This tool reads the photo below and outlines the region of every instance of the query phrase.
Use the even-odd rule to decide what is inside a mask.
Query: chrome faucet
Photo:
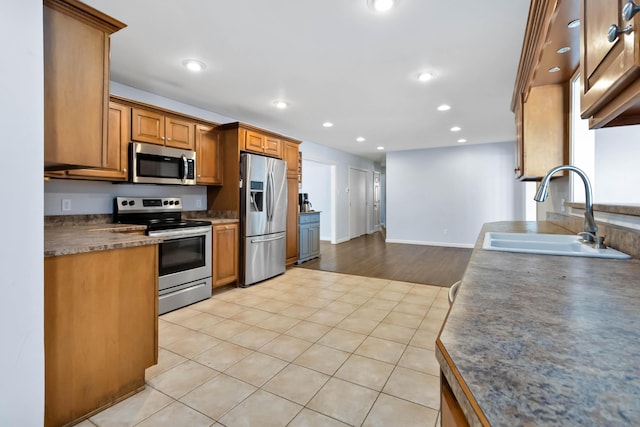
[[[535,201],[542,202],[546,200],[548,196],[548,188],[551,177],[557,172],[563,170],[572,171],[579,175],[583,182],[585,187],[585,210],[584,231],[578,234],[583,237],[583,242],[594,244],[598,243],[601,244],[604,239],[597,235],[598,228],[594,219],[593,213],[592,196],[592,191],[590,181],[584,172],[580,169],[574,166],[568,165],[560,165],[549,170],[542,180],[534,198]]]

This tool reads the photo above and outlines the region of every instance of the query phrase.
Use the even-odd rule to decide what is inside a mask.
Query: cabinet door
[[[299,151],[298,144],[293,143],[289,142],[284,142],[284,154],[283,158],[287,164],[287,178],[297,178],[298,172],[298,159]]]
[[[282,158],[283,150],[281,141],[279,139],[267,136],[264,136],[264,153],[278,158]]]
[[[287,209],[286,234],[286,264],[290,265],[296,262],[298,258],[298,185],[297,178],[287,178],[287,198],[288,202]]]
[[[311,253],[310,240],[310,226],[305,224],[299,227],[299,252],[298,256],[299,260],[305,260],[310,257]]]
[[[640,75],[640,59],[636,53],[638,49],[637,30],[640,20],[637,15],[630,22],[625,22],[622,17],[622,7],[628,0],[583,0],[581,11],[581,74],[583,89],[581,100],[581,114],[583,118],[589,118]],[[607,38],[608,29],[613,23],[622,29],[629,24],[633,25],[633,31],[628,34],[620,34],[613,42],[609,42]]]
[[[213,226],[213,288],[238,281],[238,265],[239,231],[238,224],[227,224]]]
[[[260,153],[264,153],[264,135],[256,132],[247,130],[245,137],[245,150]]]
[[[536,180],[544,176],[551,168],[566,163],[568,148],[568,87],[564,85],[549,85],[532,87],[527,100],[521,107],[521,129],[518,144],[518,154],[521,164],[519,173],[522,180]]]
[[[314,257],[319,255],[320,251],[320,246],[319,244],[320,240],[319,235],[320,231],[320,227],[318,223],[316,223],[309,227],[309,248],[310,256]]]
[[[72,7],[56,6],[57,2],[46,2],[43,10],[44,90],[44,156],[45,168],[60,165],[91,167],[103,167],[103,145],[106,140],[106,131],[109,75],[109,36],[104,31],[92,25],[90,18],[72,16]]]
[[[98,169],[85,169],[71,170],[67,171],[67,177],[77,179],[91,179],[117,181],[125,181],[128,177],[128,156],[130,107],[110,101],[109,106],[107,141],[105,152],[105,167]]]
[[[171,117],[165,117],[165,128],[166,138],[165,145],[169,147],[177,148],[191,151],[195,150],[195,142],[194,133],[195,123]]]
[[[164,115],[155,112],[137,108],[132,108],[132,120],[131,124],[132,132],[132,140],[160,145],[165,145],[165,119]]]
[[[212,126],[196,125],[196,159],[197,183],[207,185],[222,185],[222,156],[219,132]]]

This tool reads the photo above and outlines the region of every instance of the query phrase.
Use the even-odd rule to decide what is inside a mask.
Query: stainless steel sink
[[[486,232],[482,248],[486,250],[539,254],[570,256],[590,257],[620,259],[630,259],[629,255],[611,248],[600,249],[596,249],[589,245],[581,242],[581,237],[576,235],[520,233]]]

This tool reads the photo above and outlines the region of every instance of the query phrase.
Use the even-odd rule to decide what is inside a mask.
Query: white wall
[[[640,203],[640,125],[616,127],[595,130],[595,178],[592,183],[595,203]]]
[[[367,183],[372,183],[374,166],[373,161],[363,158],[329,147],[306,141],[301,144],[300,149],[303,161],[310,160],[327,164],[335,165],[336,169],[336,188],[335,223],[336,243],[343,242],[349,240],[349,196],[348,192],[349,180],[349,168],[352,167],[368,171]],[[368,223],[369,228],[373,224],[371,204],[372,198],[372,184],[367,187],[367,206],[369,218]],[[305,181],[313,178],[303,168],[303,186],[305,185]]]
[[[3,3],[3,17],[0,27],[0,46],[4,57],[0,64],[0,114],[3,132],[3,165],[0,169],[3,200],[16,204],[2,210],[3,229],[0,250],[0,279],[2,294],[0,301],[0,340],[2,347],[0,354],[0,426],[41,426],[44,419],[44,385],[43,236],[43,95],[42,0],[22,0]]]
[[[387,153],[386,168],[387,205],[386,209],[387,241],[392,242],[469,247],[475,243],[482,225],[487,222],[522,219],[522,208],[516,208],[516,195],[522,195],[523,190],[513,177],[513,167],[515,143],[501,143],[463,146]]]
[[[331,241],[332,235],[332,213],[333,205],[332,200],[331,165],[309,160],[302,160],[303,180],[299,193],[308,193],[313,210],[320,211],[320,240]]]

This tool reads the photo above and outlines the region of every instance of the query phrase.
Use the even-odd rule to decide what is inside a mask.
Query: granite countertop
[[[549,233],[567,234],[567,230],[548,222],[502,222],[486,224],[482,229],[453,305],[436,342],[436,355],[443,372],[471,425],[640,425],[640,261],[523,254],[481,250],[481,245],[486,231]]]
[[[44,256],[49,257],[115,249],[161,243],[163,239],[136,234],[129,234],[127,232],[144,231],[147,226],[122,224],[104,224],[72,225],[48,225],[44,227]]]
[[[213,226],[217,225],[230,224],[239,223],[239,219],[220,218],[202,217],[197,219],[202,220],[206,220],[211,221]]]

